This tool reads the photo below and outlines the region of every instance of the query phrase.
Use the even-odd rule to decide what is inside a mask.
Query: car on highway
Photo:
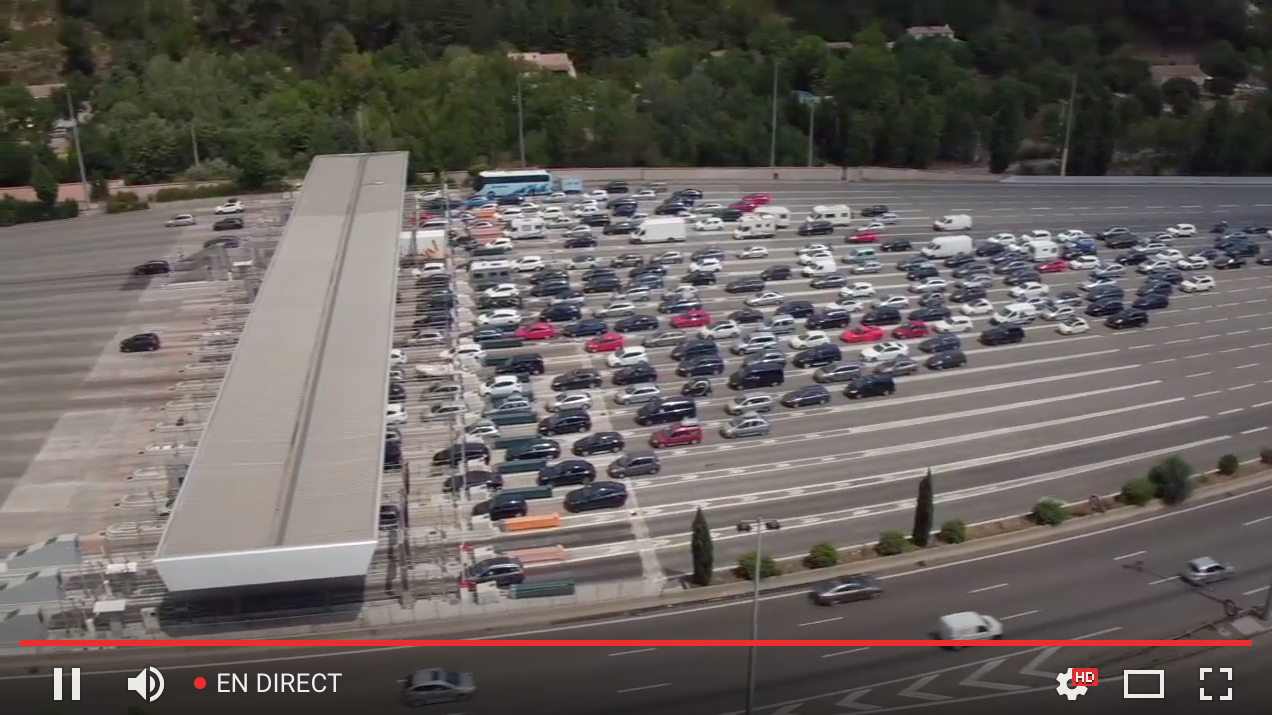
[[[733,320],[725,320],[716,322],[700,328],[697,333],[699,338],[714,340],[721,340],[734,339],[741,335],[741,329],[738,323]]]
[[[745,249],[740,251],[736,254],[739,259],[763,259],[769,257],[769,252],[767,248],[763,246],[756,245],[750,246]]]
[[[569,371],[552,379],[550,385],[552,390],[560,392],[591,389],[601,386],[603,381],[599,371],[593,368],[577,368]]]
[[[1212,267],[1217,270],[1228,270],[1241,268],[1245,266],[1244,259],[1236,256],[1227,255],[1217,259],[1213,262]]]
[[[146,352],[151,352],[161,350],[161,340],[159,335],[153,332],[145,332],[132,335],[120,341],[119,346],[119,352],[123,353]]]
[[[925,353],[936,353],[954,350],[961,350],[962,344],[960,339],[957,335],[947,334],[932,337],[925,340],[918,344],[919,351]]]
[[[867,282],[855,282],[844,286],[839,289],[838,294],[840,297],[857,299],[874,297],[876,294],[876,290],[872,284]]]
[[[907,252],[913,250],[913,245],[909,240],[903,239],[893,239],[884,242],[880,245],[879,249],[884,252]]]
[[[165,227],[179,227],[192,226],[197,224],[195,217],[191,214],[178,214],[164,223]]]
[[[626,333],[656,330],[659,326],[659,321],[657,316],[638,314],[625,317],[620,319],[614,323],[614,331],[620,333]]]
[[[1124,309],[1124,305],[1120,297],[1111,297],[1093,301],[1085,310],[1086,315],[1093,317],[1106,317],[1119,313]]]
[[[784,394],[779,401],[782,406],[788,408],[797,408],[815,406],[827,404],[831,401],[831,393],[822,385],[814,383],[797,388]]]
[[[909,357],[910,349],[907,344],[895,341],[886,341],[866,348],[861,351],[861,358],[863,362],[873,363],[884,362],[903,357]]]
[[[1185,223],[1179,223],[1166,229],[1166,232],[1175,237],[1179,237],[1183,238],[1196,236],[1197,230],[1194,225]]]
[[[987,346],[993,346],[1020,343],[1025,339],[1025,331],[1021,325],[1014,323],[1008,323],[991,327],[982,332],[978,339],[981,344]]]
[[[707,354],[705,355],[698,355],[684,359],[678,365],[675,372],[678,377],[690,377],[713,376],[722,374],[726,367],[722,358],[717,354]]]
[[[881,583],[872,576],[864,574],[856,574],[837,578],[814,585],[810,593],[810,598],[814,604],[822,606],[832,606],[859,601],[876,599],[883,595],[883,589]]]
[[[613,393],[613,400],[620,405],[644,404],[662,396],[662,391],[656,384],[642,383],[629,385]]]
[[[965,366],[968,361],[966,354],[960,350],[948,350],[934,353],[925,360],[924,365],[928,370],[937,371],[952,369]]]
[[[217,215],[241,214],[245,212],[245,206],[241,200],[237,198],[229,198],[223,203],[215,207],[214,212]]]
[[[1149,321],[1148,313],[1144,309],[1133,308],[1120,311],[1108,317],[1105,321],[1105,325],[1111,329],[1118,330],[1145,326]]]
[[[744,300],[744,304],[751,307],[763,307],[780,305],[787,299],[783,294],[773,291],[765,291],[765,292],[749,297]]]
[[[606,333],[593,337],[584,344],[584,350],[588,353],[611,353],[622,349],[625,343],[625,339],[623,335],[615,333]]]
[[[1051,322],[1063,321],[1077,314],[1073,306],[1065,305],[1059,305],[1049,302],[1039,308],[1039,316],[1044,320]]]
[[[1052,259],[1052,260],[1036,263],[1034,267],[1038,272],[1044,274],[1061,273],[1070,268],[1072,266],[1061,259]]]
[[[131,275],[138,276],[166,275],[171,272],[172,268],[169,262],[165,260],[151,260],[136,266],[131,270]]]
[[[563,502],[563,508],[570,513],[576,513],[600,509],[621,508],[627,503],[628,493],[626,485],[621,482],[613,481],[602,481],[593,483],[567,493]]]
[[[550,323],[537,322],[532,324],[518,328],[512,333],[515,337],[525,341],[536,341],[549,339],[557,336],[556,328]]]
[[[742,414],[734,417],[721,426],[719,430],[721,436],[727,439],[733,439],[751,437],[759,437],[768,435],[772,428],[771,422],[759,414]]]
[[[1211,557],[1202,557],[1189,562],[1179,576],[1182,581],[1193,586],[1203,586],[1233,578],[1236,574],[1236,570],[1230,563],[1222,562]]]
[[[1091,255],[1082,255],[1073,259],[1068,262],[1068,266],[1071,270],[1080,271],[1090,271],[1098,269],[1103,265],[1101,261],[1097,256]]]
[[[1216,283],[1213,277],[1206,275],[1193,275],[1180,284],[1180,288],[1183,292],[1192,293],[1197,293],[1210,291],[1215,287]]]
[[[959,315],[936,321],[930,324],[933,331],[938,334],[948,334],[970,332],[974,327],[974,322],[967,316]]]
[[[847,278],[838,272],[814,277],[810,282],[809,287],[813,289],[822,289],[839,288],[847,284]]]
[[[891,374],[879,372],[868,374],[862,374],[855,377],[848,382],[843,389],[843,393],[848,399],[853,400],[875,397],[889,396],[895,394],[895,382]]]
[[[805,332],[796,334],[789,337],[788,342],[792,349],[801,350],[833,343],[826,332],[819,330],[812,330]]]
[[[960,312],[967,316],[974,316],[989,315],[995,313],[995,307],[993,303],[984,298],[979,298],[963,304],[960,308]]]
[[[812,377],[815,383],[822,384],[841,382],[845,382],[862,373],[865,368],[861,363],[849,361],[839,361],[819,368],[814,372]]]
[[[241,230],[245,228],[244,219],[237,217],[229,217],[218,220],[212,226],[213,231]]]
[[[652,433],[648,440],[649,447],[656,449],[699,445],[703,439],[703,430],[698,420],[690,418],[682,420],[678,423],[665,426]]]
[[[1114,262],[1112,263],[1106,263],[1094,269],[1091,273],[1092,277],[1101,278],[1113,279],[1124,276],[1127,272],[1125,266],[1119,263]]]
[[[1132,304],[1133,308],[1144,310],[1154,310],[1165,309],[1169,307],[1170,300],[1167,291],[1155,290],[1143,294],[1136,299]],[[1156,284],[1165,288],[1169,288],[1169,284]]]
[[[1060,335],[1076,335],[1088,332],[1090,327],[1086,320],[1079,316],[1075,315],[1071,315],[1058,323],[1056,330]]]
[[[921,321],[913,320],[896,327],[892,332],[892,337],[897,340],[917,339],[925,337],[929,335],[931,330],[927,324]]]
[[[883,340],[886,336],[885,330],[877,326],[866,326],[862,326],[845,329],[840,335],[840,341],[846,343],[862,343],[877,342]]]

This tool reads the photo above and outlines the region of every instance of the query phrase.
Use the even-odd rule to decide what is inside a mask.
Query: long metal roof
[[[164,561],[332,546],[375,540],[381,487],[388,352],[391,348],[397,276],[398,242],[406,183],[407,153],[319,156],[313,161],[231,361],[154,559],[162,574]],[[270,574],[226,574],[224,586],[278,581]],[[226,571],[242,571],[226,562]]]

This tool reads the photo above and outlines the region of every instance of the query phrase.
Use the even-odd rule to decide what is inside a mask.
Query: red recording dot
[[[198,689],[203,689],[206,685],[206,680],[202,677],[196,677],[194,680],[194,686]]]

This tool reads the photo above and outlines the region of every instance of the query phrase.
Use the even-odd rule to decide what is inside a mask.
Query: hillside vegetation
[[[1272,168],[1272,105],[1262,88],[1272,35],[1266,0],[784,0],[98,0],[57,0],[44,26],[57,43],[57,67],[77,108],[89,111],[81,134],[85,163],[92,177],[154,183],[185,176],[238,178],[248,189],[302,169],[315,153],[408,148],[418,172],[518,163],[523,133],[527,163],[546,166],[745,165],[806,164],[811,130],[814,163],[919,167],[980,164],[994,170],[1054,171],[1062,142],[1068,99],[1075,94],[1068,171],[1079,175],[1115,171],[1263,173]],[[26,184],[36,164],[64,179],[77,175],[73,164],[45,147],[49,127],[65,108],[65,94],[34,101],[16,86],[34,83],[7,64],[11,86],[0,91],[5,127],[0,146],[0,182]],[[541,70],[508,58],[511,51],[568,52],[578,76]],[[1153,81],[1150,66],[1199,62],[1209,79]],[[949,24],[958,39],[910,39],[907,27]],[[3,47],[14,50],[33,29],[11,25]],[[771,146],[774,95],[778,116],[775,146]]]

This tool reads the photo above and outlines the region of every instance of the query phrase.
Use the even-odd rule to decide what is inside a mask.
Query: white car
[[[609,195],[604,189],[595,189],[584,194],[585,198],[599,203],[606,203],[609,199]]]
[[[708,202],[695,206],[694,209],[695,213],[702,214],[712,214],[726,208],[723,204],[714,202]]]
[[[719,259],[711,258],[704,258],[697,261],[691,262],[689,268],[690,272],[718,273],[724,269],[723,264]]]
[[[498,211],[498,218],[506,222],[514,218],[520,217],[523,213],[521,207],[511,206],[503,207]]]
[[[548,411],[553,412],[576,409],[590,410],[592,406],[592,398],[589,393],[581,391],[564,392],[557,394],[545,406]]]
[[[876,290],[872,284],[867,282],[856,282],[844,286],[839,289],[838,294],[841,298],[869,298],[876,295]]]
[[[440,190],[429,190],[427,191],[420,191],[415,193],[415,198],[419,201],[425,202],[441,200],[444,196]]]
[[[1023,234],[1021,238],[1027,241],[1040,240],[1049,240],[1052,238],[1052,234],[1048,230],[1035,229]]]
[[[511,238],[504,236],[499,236],[490,241],[483,243],[480,247],[487,249],[497,249],[505,251],[509,251],[514,248],[514,244]]]
[[[865,312],[867,305],[860,300],[848,297],[838,297],[836,300],[826,303],[825,307],[831,309],[842,309],[852,313]]]
[[[746,298],[744,304],[751,307],[776,306],[787,300],[783,294],[773,291],[765,291],[765,292]]]
[[[241,200],[236,198],[231,198],[224,203],[215,207],[215,214],[219,215],[244,213],[245,207]]]
[[[880,273],[883,269],[882,263],[875,261],[867,261],[862,263],[852,263],[849,272],[854,275],[873,274]]]
[[[563,211],[560,207],[554,206],[548,206],[541,209],[540,216],[546,220],[564,217]]]
[[[931,324],[932,330],[939,334],[948,334],[969,332],[974,329],[974,323],[968,316],[952,316],[947,319],[939,320]]]
[[[1085,231],[1078,229],[1070,229],[1068,230],[1062,231],[1056,235],[1057,239],[1063,242],[1068,242],[1090,237]]]
[[[569,200],[570,196],[565,193],[560,191],[551,193],[551,194],[543,199],[547,203],[563,203]]]
[[[634,302],[627,300],[613,301],[606,305],[594,308],[592,312],[594,317],[601,318],[618,318],[631,316],[636,314],[637,308]]]
[[[1163,241],[1155,240],[1138,247],[1138,250],[1144,253],[1155,254],[1169,249],[1172,247]]]
[[[1018,300],[1037,297],[1044,297],[1049,295],[1050,290],[1049,286],[1036,282],[1031,281],[1011,288],[1009,292],[1010,297]]]
[[[856,233],[875,232],[885,230],[887,225],[883,222],[878,220],[874,220],[853,230]]]
[[[1180,223],[1166,229],[1167,233],[1171,234],[1172,236],[1184,238],[1188,237],[1192,237],[1197,234],[1197,230],[1194,225],[1185,223]]]
[[[873,305],[877,307],[888,307],[905,308],[909,306],[910,301],[909,296],[899,295],[878,296],[873,302]]]
[[[539,214],[541,210],[540,206],[532,202],[523,202],[517,206],[521,210],[522,214]]]
[[[635,303],[644,303],[649,301],[652,295],[648,287],[642,286],[635,286],[626,289],[615,294],[615,298]]]
[[[619,405],[638,404],[645,403],[662,396],[661,390],[656,384],[645,383],[628,386],[613,393],[613,400]]]
[[[1082,255],[1070,261],[1068,265],[1071,270],[1080,271],[1086,270],[1087,271],[1099,268],[1102,264],[1098,257],[1091,255]]]
[[[1204,270],[1209,267],[1209,263],[1204,257],[1198,256],[1190,256],[1181,259],[1175,262],[1176,267],[1182,270],[1186,270],[1190,271],[1197,270]]]
[[[577,224],[573,218],[562,215],[560,216],[552,217],[546,219],[546,227],[550,229],[568,229],[572,228]]]
[[[1014,245],[1017,239],[1014,234],[1004,232],[995,234],[987,239],[987,242],[992,244],[1007,245]]]
[[[506,298],[517,297],[519,293],[518,285],[510,283],[502,283],[483,290],[483,296],[491,298]]]
[[[1093,271],[1092,275],[1096,277],[1103,277],[1112,278],[1124,276],[1126,273],[1126,267],[1119,263],[1111,262],[1102,265]]]
[[[1109,277],[1093,277],[1078,285],[1079,290],[1089,291],[1097,287],[1105,285],[1117,285],[1117,281]]]
[[[450,361],[454,360],[461,361],[465,360],[480,361],[485,357],[486,351],[482,346],[476,343],[459,343],[453,348],[441,351],[438,356],[442,361]]]
[[[662,265],[679,264],[685,262],[685,256],[681,251],[665,251],[659,254],[652,260],[656,264]],[[681,287],[692,288],[692,286],[683,286]]]
[[[833,343],[830,338],[824,331],[808,331],[808,332],[792,335],[789,339],[789,344],[792,349],[801,350]]]
[[[727,320],[713,323],[703,327],[698,330],[698,337],[703,339],[718,340],[724,340],[736,338],[741,335],[741,330],[739,325],[735,321]]]
[[[609,354],[606,358],[607,367],[616,368],[630,366],[645,362],[649,362],[649,356],[645,347],[633,346],[631,347],[624,347]]]
[[[891,212],[886,212],[876,217],[876,221],[888,225],[896,224],[899,220],[899,216],[895,213]]]
[[[632,195],[631,198],[636,201],[657,200],[657,194],[651,189],[641,189]]]
[[[692,226],[693,230],[703,232],[723,231],[726,227],[724,222],[720,218],[714,217],[703,218],[695,222]]]
[[[964,315],[971,316],[989,315],[993,313],[995,309],[993,303],[986,299],[976,299],[961,306],[960,310]]]
[[[1040,317],[1047,321],[1053,322],[1065,320],[1077,314],[1072,306],[1047,304],[1041,307],[1039,313]]]
[[[802,256],[810,253],[825,252],[831,252],[831,248],[825,244],[815,243],[811,243],[797,249],[795,252],[797,256]]]
[[[663,295],[664,299],[674,298],[685,299],[691,299],[697,297],[699,293],[698,289],[694,286],[690,285],[678,285],[664,291]]]
[[[481,419],[465,428],[465,437],[473,439],[498,439],[500,435],[499,427],[489,420]]]
[[[572,256],[566,267],[567,270],[585,270],[597,267],[599,262],[595,255],[587,254]]]
[[[389,364],[392,366],[401,366],[407,364],[408,360],[403,350],[394,348],[390,350],[389,357]]]
[[[523,394],[527,388],[527,383],[523,383],[518,375],[498,375],[488,379],[479,385],[478,389],[480,396],[488,398],[500,398],[515,394]]]
[[[433,275],[439,275],[447,273],[447,267],[444,262],[436,261],[432,261],[426,263],[421,266],[416,267],[411,270],[412,276],[416,278]]]
[[[893,341],[885,341],[861,350],[861,359],[866,362],[883,362],[895,359],[908,357],[910,353],[910,347],[904,343]]]
[[[1177,249],[1169,249],[1159,253],[1154,256],[1154,261],[1162,261],[1170,263],[1174,263],[1187,257],[1182,252]]]
[[[409,418],[404,406],[400,404],[390,404],[386,405],[385,420],[386,425],[400,425],[406,423]]]
[[[523,319],[520,311],[513,309],[497,309],[486,312],[480,314],[477,319],[477,325],[484,327],[499,327],[510,328],[518,326]]]
[[[1089,324],[1081,317],[1074,315],[1057,326],[1056,331],[1062,335],[1075,335],[1087,332],[1090,328]]]
[[[927,278],[911,284],[909,288],[910,292],[917,293],[942,292],[948,288],[949,283],[945,279],[937,278]]]
[[[765,246],[751,246],[737,253],[737,257],[741,259],[752,259],[767,258],[769,255],[769,251]]]
[[[827,250],[823,251],[814,251],[798,255],[797,262],[802,266],[813,265],[820,262],[828,260],[834,260],[833,252]]]
[[[542,257],[537,255],[529,255],[516,258],[514,263],[515,270],[524,273],[540,271],[546,267],[546,263]]]
[[[1137,268],[1137,272],[1143,274],[1149,274],[1158,271],[1172,269],[1174,265],[1172,260],[1164,260],[1154,259],[1141,264]]]
[[[1212,290],[1215,286],[1215,281],[1213,277],[1206,275],[1193,275],[1184,280],[1180,285],[1181,291],[1191,293],[1198,293]]]

